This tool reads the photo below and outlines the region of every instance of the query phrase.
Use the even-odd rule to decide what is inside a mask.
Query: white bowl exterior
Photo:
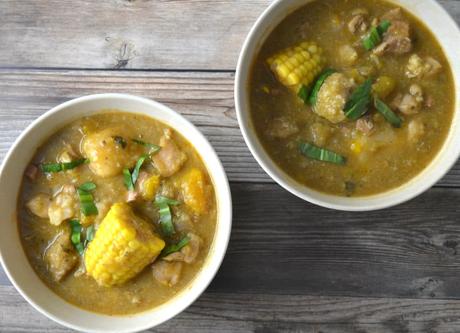
[[[178,314],[188,306],[204,291],[215,275],[223,259],[230,238],[232,212],[230,191],[226,175],[217,155],[207,140],[193,125],[180,115],[163,105],[147,99],[123,94],[102,94],[79,98],[60,105],[46,113],[29,126],[17,140],[5,158],[0,173],[0,259],[10,280],[25,299],[39,311],[57,322],[70,328],[86,332],[136,332],[156,326]],[[151,310],[128,316],[108,316],[83,310],[66,302],[49,289],[38,277],[27,260],[19,238],[16,216],[16,203],[24,170],[37,149],[51,134],[74,120],[100,111],[106,109],[115,109],[150,116],[167,124],[183,135],[196,148],[203,160],[213,181],[217,197],[218,215],[215,235],[210,251],[203,268],[188,287],[169,301]]]
[[[406,9],[424,22],[434,34],[440,43],[451,66],[455,84],[455,112],[448,136],[441,150],[429,165],[418,175],[402,186],[380,194],[363,197],[344,197],[322,193],[302,185],[294,180],[276,165],[263,148],[255,132],[249,113],[249,104],[248,85],[251,66],[257,53],[270,33],[289,13],[313,0],[275,0],[259,18],[252,28],[243,46],[238,63],[235,82],[235,102],[238,121],[247,145],[255,158],[264,170],[280,185],[295,195],[314,204],[333,209],[348,211],[365,211],[381,209],[396,205],[411,199],[428,189],[444,176],[455,163],[460,155],[460,116],[458,111],[460,107],[460,62],[458,58],[458,45],[460,45],[460,32],[456,24],[446,11],[435,0],[395,0],[391,2]]]

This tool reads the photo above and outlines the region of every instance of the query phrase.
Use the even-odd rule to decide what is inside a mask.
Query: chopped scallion
[[[308,99],[310,95],[310,89],[306,86],[302,84],[299,90],[297,96],[305,103],[303,104],[307,104],[309,103]]]
[[[142,155],[137,162],[134,169],[132,173],[132,182],[133,186],[135,185],[137,180],[139,176],[140,169],[147,158],[149,156],[145,155]]]
[[[85,246],[94,239],[95,229],[94,225],[90,225],[86,230],[85,245]]]
[[[168,255],[179,251],[184,247],[190,242],[190,237],[188,236],[186,236],[182,238],[178,243],[169,245],[164,248],[160,256],[163,257],[168,256]]]
[[[339,165],[344,165],[346,162],[346,158],[336,153],[326,149],[321,148],[309,143],[301,143],[299,146],[301,153],[307,157],[312,159],[331,163]]]
[[[155,200],[155,206],[159,208],[160,221],[160,225],[162,229],[163,235],[170,236],[175,233],[175,229],[172,220],[172,216],[171,212],[170,205],[178,205],[179,203],[178,201],[162,196],[157,196]]]
[[[349,99],[345,105],[344,110],[346,117],[352,120],[356,120],[365,114],[368,110],[369,105],[371,101],[372,79],[367,79],[364,83],[359,86],[354,90]]]
[[[81,233],[82,227],[79,221],[77,220],[70,220],[69,223],[71,230],[71,236],[70,238],[73,245],[80,255],[83,255],[84,250],[84,246],[82,242],[81,241]]]
[[[132,178],[131,173],[128,168],[123,170],[124,183],[128,190],[130,191],[134,191],[134,185],[132,181]]]
[[[327,78],[331,75],[336,72],[334,69],[326,69],[318,78],[315,83],[313,87],[310,95],[308,99],[309,104],[313,106],[316,105],[317,97],[320,89]]]
[[[149,148],[149,154],[153,154],[159,151],[161,148],[160,146],[153,144],[144,142],[144,141],[137,139],[132,139],[133,142],[146,147]]]
[[[374,105],[378,112],[382,114],[385,119],[393,126],[398,128],[401,127],[402,121],[402,119],[395,114],[384,102],[377,97],[375,97],[374,100]]]
[[[41,171],[45,173],[54,173],[73,169],[83,164],[88,163],[90,163],[88,159],[83,158],[74,161],[62,163],[51,163],[41,164],[40,167]]]
[[[95,183],[89,182],[85,182],[87,183],[82,184],[77,190],[79,196],[81,213],[82,212],[85,216],[97,215],[98,214],[98,210],[95,204],[94,203],[94,198],[90,191],[93,191],[96,187]]]
[[[372,27],[369,33],[362,41],[363,47],[368,51],[372,50],[374,48],[379,44],[381,43],[383,35],[388,29],[391,25],[391,22],[387,20],[383,20],[378,26],[374,27]]]

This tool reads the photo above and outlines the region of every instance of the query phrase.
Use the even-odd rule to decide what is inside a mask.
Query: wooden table
[[[293,196],[274,183],[260,168],[249,152],[238,129],[233,102],[233,81],[238,52],[250,27],[271,0],[103,0],[0,0],[0,160],[4,156],[14,140],[30,122],[55,105],[78,96],[107,92],[124,92],[155,99],[177,110],[199,127],[212,143],[222,160],[230,179],[234,203],[234,223],[231,241],[226,258],[215,280],[198,301],[176,318],[157,328],[154,332],[380,332],[460,332],[460,163],[433,188],[411,202],[381,212],[361,213],[344,213],[316,207]],[[0,332],[70,332],[32,309],[11,285],[0,269]],[[460,0],[439,1],[460,21]]]

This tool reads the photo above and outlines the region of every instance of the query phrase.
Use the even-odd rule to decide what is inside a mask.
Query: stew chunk
[[[124,168],[129,168],[133,167],[142,151],[140,145],[131,142],[128,135],[123,135],[126,131],[122,128],[110,128],[90,134],[84,139],[82,147],[84,156],[90,160],[89,168],[98,176],[106,178],[115,176],[121,173]]]
[[[182,271],[183,263],[179,262],[168,262],[161,260],[156,262],[152,265],[152,269],[153,277],[159,282],[164,285],[171,287],[175,285],[179,282],[180,276]]]
[[[178,171],[179,171],[187,159],[187,155],[180,150],[172,138],[172,132],[170,129],[166,129],[160,141],[161,150],[155,155],[152,158],[155,166],[158,170],[161,176],[165,177],[169,177]]]
[[[349,80],[343,73],[334,73],[327,78],[318,93],[317,102],[314,108],[314,110],[317,114],[333,123],[338,123],[346,119],[343,110],[351,91],[353,85],[351,80]]]
[[[55,280],[58,281],[62,280],[78,263],[78,257],[71,243],[70,238],[70,231],[65,231],[60,234],[47,249],[44,257],[49,271]]]

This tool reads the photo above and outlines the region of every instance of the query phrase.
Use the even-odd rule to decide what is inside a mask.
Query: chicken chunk
[[[170,129],[166,129],[160,141],[161,150],[157,154],[152,157],[152,162],[153,160],[155,166],[158,170],[161,176],[166,177],[170,177],[182,168],[187,159],[187,155],[179,149],[172,138],[172,132]]]
[[[136,144],[125,138],[125,144],[120,146],[118,138],[122,137],[129,138],[129,131],[122,127],[114,127],[90,134],[84,140],[82,146],[83,155],[90,160],[89,166],[92,172],[98,176],[103,178],[116,176],[121,173],[124,168],[132,168],[143,151],[141,145]]]
[[[192,228],[193,226],[193,222],[189,214],[179,205],[180,206],[176,206],[172,207],[173,211],[174,219],[173,217],[175,227],[178,232],[183,233],[189,232]]]
[[[267,128],[267,132],[268,136],[275,138],[284,139],[289,137],[299,132],[299,129],[294,121],[285,116],[281,116],[273,119],[269,124]]]
[[[402,54],[409,53],[412,49],[412,41],[410,37],[410,27],[408,22],[400,20],[394,20],[388,30],[385,34],[382,43],[373,50],[374,54],[378,55],[382,55],[386,53],[397,54],[397,55]]]
[[[171,287],[178,283],[181,275],[183,264],[182,262],[169,262],[162,260],[160,260],[155,262],[152,266],[152,270],[153,276],[157,281],[164,285]]]
[[[45,252],[44,258],[48,269],[51,274],[56,281],[61,281],[77,264],[79,260],[74,248],[70,240],[70,231],[64,231],[56,237],[54,241],[49,245]]]
[[[26,203],[26,207],[28,208],[30,212],[37,216],[41,218],[48,218],[48,209],[51,201],[51,197],[47,194],[41,193],[39,193]]]
[[[416,54],[414,54],[409,58],[405,73],[408,78],[424,77],[428,77],[433,76],[440,72],[442,68],[442,66],[438,61],[431,57],[427,57],[423,59]]]
[[[354,83],[342,73],[334,73],[327,78],[318,92],[317,101],[314,108],[314,112],[333,123],[338,123],[346,119],[343,109],[350,94]]]
[[[76,197],[76,192],[74,186],[70,185],[65,185],[53,198],[48,208],[48,215],[51,224],[56,225],[60,225],[64,221],[73,217],[75,217],[78,211],[78,201]]]
[[[413,119],[409,122],[408,127],[408,138],[411,143],[417,143],[422,136],[424,135],[425,131],[425,127],[421,120],[419,119]]]
[[[362,33],[364,32],[368,29],[368,25],[366,21],[365,14],[361,13],[355,14],[348,24],[348,28],[351,33],[357,33],[361,32]]]
[[[422,88],[418,84],[414,84],[409,87],[409,92],[404,95],[399,94],[392,103],[392,106],[397,109],[401,112],[406,115],[410,115],[417,114],[420,110],[422,106],[424,101]]]
[[[201,238],[193,233],[188,233],[187,235],[190,239],[189,243],[185,246],[179,251],[171,254],[162,259],[169,262],[174,261],[181,261],[185,262],[189,264],[195,262],[200,250],[202,242]]]
[[[356,121],[356,129],[362,133],[366,135],[370,135],[374,130],[374,123],[370,117],[369,117],[366,116],[361,118]]]

